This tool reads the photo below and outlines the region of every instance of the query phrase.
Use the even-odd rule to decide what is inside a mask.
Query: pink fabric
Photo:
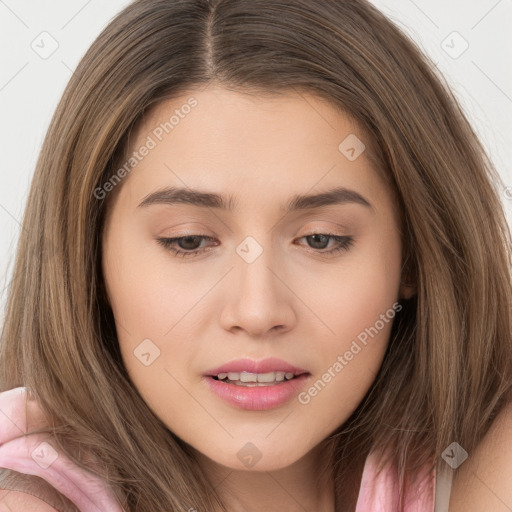
[[[82,470],[63,454],[58,452],[46,439],[45,434],[37,434],[19,438],[15,437],[27,432],[27,400],[32,400],[27,393],[27,388],[20,387],[0,393],[0,467],[9,469],[22,473],[41,477],[74,503],[81,512],[123,512],[122,508],[118,503],[113,492],[93,473]]]
[[[27,437],[15,438],[21,434],[27,432],[27,400],[31,402],[31,414],[39,415],[38,406],[28,394],[26,388],[21,387],[0,393],[0,467],[23,473],[41,477],[75,504],[81,512],[123,512],[110,488],[101,480],[91,473],[83,470],[74,464],[62,453],[58,452],[45,438],[43,434],[34,434]],[[377,457],[372,452],[366,460],[355,512],[397,512],[398,498],[397,474],[389,468],[376,475]],[[434,512],[435,472],[431,474],[424,472],[420,477],[418,485],[413,486],[414,491],[406,497],[404,512]]]
[[[365,462],[357,504],[355,512],[398,512],[398,474],[388,466],[377,476],[377,466],[378,462],[376,453],[370,453]],[[433,470],[430,474],[424,468],[418,476],[416,482],[410,483],[408,492],[404,498],[403,512],[434,512],[435,504],[435,494],[436,474]]]

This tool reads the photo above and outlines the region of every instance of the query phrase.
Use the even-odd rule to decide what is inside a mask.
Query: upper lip
[[[306,370],[296,367],[278,358],[268,358],[257,361],[247,358],[242,359],[234,360],[216,368],[206,371],[204,375],[211,376],[216,376],[220,373],[227,373],[231,372],[235,373],[246,372],[258,374],[281,371],[287,373],[293,373],[297,375],[309,372]]]

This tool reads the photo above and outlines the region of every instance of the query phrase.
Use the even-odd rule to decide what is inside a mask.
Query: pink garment
[[[100,479],[92,473],[81,469],[62,453],[58,452],[52,445],[45,440],[48,436],[41,433],[19,438],[15,437],[27,432],[27,399],[35,402],[27,395],[27,388],[19,387],[0,393],[0,468],[6,468],[20,473],[38,476],[46,481],[62,494],[71,500],[81,512],[123,512],[122,508],[118,503],[112,490]],[[30,416],[32,423],[38,414],[37,407],[30,411],[36,414]]]
[[[27,388],[20,387],[0,393],[0,468],[6,468],[21,473],[41,477],[63,495],[76,505],[80,512],[124,512],[109,486],[93,474],[78,467],[46,441],[43,433],[21,438],[15,437],[27,432],[27,400],[31,401],[31,410],[38,414],[38,406],[28,395]],[[377,478],[376,473],[376,457],[372,452],[366,460],[355,512],[397,512],[398,494],[397,475],[387,467]],[[420,482],[415,488],[414,494],[406,497],[404,512],[434,512],[435,471],[431,474],[423,474]]]
[[[396,471],[392,471],[389,465],[377,476],[377,467],[378,461],[375,453],[370,453],[366,459],[355,512],[396,512],[398,508],[398,476]],[[404,499],[404,512],[434,512],[435,504],[436,470],[430,473],[424,468],[418,476],[416,482],[411,485]]]

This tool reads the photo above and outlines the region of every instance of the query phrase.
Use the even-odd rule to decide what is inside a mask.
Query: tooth
[[[257,381],[260,382],[265,383],[272,382],[276,380],[276,377],[275,372],[267,372],[269,373],[262,374],[258,374],[257,377]]]
[[[239,380],[242,382],[256,382],[259,380],[259,376],[256,374],[243,371],[240,375]]]
[[[226,378],[233,383],[239,385],[241,384],[254,385],[275,383],[293,379],[296,375],[292,372],[285,372],[281,371],[273,372],[268,372],[263,374],[259,374],[243,371],[239,373],[235,372],[220,373],[216,376],[220,380],[225,380]]]

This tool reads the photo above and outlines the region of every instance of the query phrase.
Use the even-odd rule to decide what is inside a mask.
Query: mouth
[[[263,373],[254,373],[244,371],[240,372],[224,372],[209,376],[210,377],[215,380],[234,385],[248,387],[265,387],[278,385],[298,378],[302,375],[308,374],[308,372],[301,371],[296,373],[280,371]]]
[[[253,360],[249,358],[237,359],[206,372],[203,377],[210,391],[225,402],[235,408],[256,411],[268,410],[283,406],[291,401],[293,397],[302,390],[312,376],[307,370],[295,366],[281,359],[275,358],[269,358],[261,360]]]

